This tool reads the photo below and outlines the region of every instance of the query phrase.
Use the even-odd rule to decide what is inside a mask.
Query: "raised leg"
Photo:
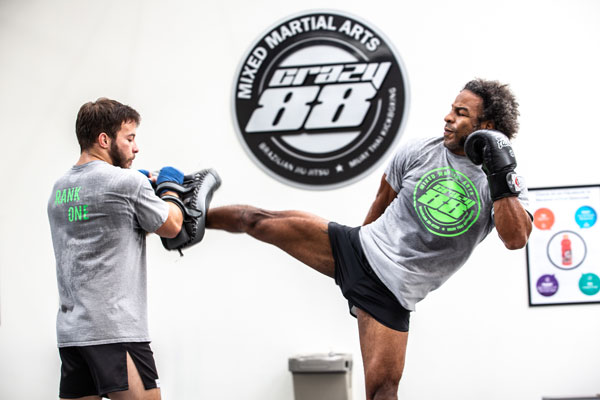
[[[398,387],[404,368],[408,332],[402,332],[391,329],[381,324],[363,310],[357,310],[360,344],[364,367],[366,392],[366,400],[397,400]]]
[[[334,262],[328,234],[328,221],[315,215],[300,211],[269,211],[246,205],[233,205],[210,209],[207,216],[206,227],[210,229],[219,229],[234,233],[245,233],[259,240],[276,246],[312,268],[330,277],[334,277]]]

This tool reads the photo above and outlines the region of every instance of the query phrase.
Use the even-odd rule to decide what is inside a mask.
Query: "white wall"
[[[55,344],[54,322],[57,300],[52,249],[45,208],[52,182],[79,157],[74,132],[75,114],[82,103],[104,95],[131,105],[143,115],[138,137],[141,151],[133,167],[154,169],[170,163],[186,171],[214,166],[225,180],[213,204],[246,203],[277,209],[304,209],[348,225],[360,224],[374,196],[383,167],[356,184],[333,191],[309,191],[288,187],[270,178],[249,160],[234,133],[230,113],[230,93],[234,72],[244,52],[264,29],[290,14],[310,8],[335,8],[365,18],[388,36],[403,57],[411,84],[411,106],[404,138],[442,134],[444,116],[462,85],[474,76],[509,82],[521,103],[521,132],[515,143],[520,170],[532,187],[598,183],[598,176],[600,64],[600,1],[402,1],[306,0],[298,4],[272,0],[200,2],[190,1],[78,1],[4,0],[0,2],[0,133],[3,145],[1,167],[4,192],[0,216],[0,399],[37,399],[56,398],[60,366]],[[149,286],[151,331],[165,399],[292,399],[292,378],[287,369],[287,357],[301,352],[340,351],[355,354],[354,398],[365,398],[356,324],[335,284],[276,249],[246,237],[210,231],[203,242],[183,257],[163,251],[156,236],[149,240]],[[421,303],[413,316],[405,373],[399,391],[401,399],[536,400],[544,396],[600,393],[600,306],[527,308],[525,251],[508,252],[492,233],[459,274]]]

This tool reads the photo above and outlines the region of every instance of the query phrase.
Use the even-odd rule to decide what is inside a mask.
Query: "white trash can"
[[[352,387],[351,383],[352,375],[352,355],[348,354],[328,353],[329,354],[319,354],[301,355],[289,358],[289,369],[293,375],[294,396],[296,400],[352,400]]]

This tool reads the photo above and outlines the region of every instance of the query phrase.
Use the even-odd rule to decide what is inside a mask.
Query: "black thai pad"
[[[159,194],[169,190],[177,193],[179,198],[167,195],[162,197],[163,200],[172,202],[179,206],[183,214],[183,225],[181,230],[177,237],[171,239],[165,238],[161,238],[163,246],[168,250],[181,250],[192,246],[200,242],[204,236],[205,228],[206,216],[213,194],[220,186],[221,180],[217,172],[213,169],[205,169],[185,176],[182,185],[172,182],[166,182],[159,184],[156,188],[156,193]]]

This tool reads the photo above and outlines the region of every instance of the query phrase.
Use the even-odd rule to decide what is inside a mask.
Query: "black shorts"
[[[62,362],[60,388],[60,398],[77,398],[87,396],[98,396],[107,397],[108,393],[129,390],[127,368],[126,353],[129,353],[140,375],[146,390],[153,389],[159,387],[158,376],[152,350],[148,342],[142,343],[129,342],[121,343],[75,347],[61,347],[59,351]]]
[[[335,281],[348,301],[351,314],[356,317],[354,307],[361,309],[373,317],[377,321],[386,326],[397,331],[408,332],[409,326],[410,312],[401,305],[395,296],[381,281],[369,264],[363,251],[359,236],[359,227],[353,228],[330,221],[328,231],[335,264]]]

